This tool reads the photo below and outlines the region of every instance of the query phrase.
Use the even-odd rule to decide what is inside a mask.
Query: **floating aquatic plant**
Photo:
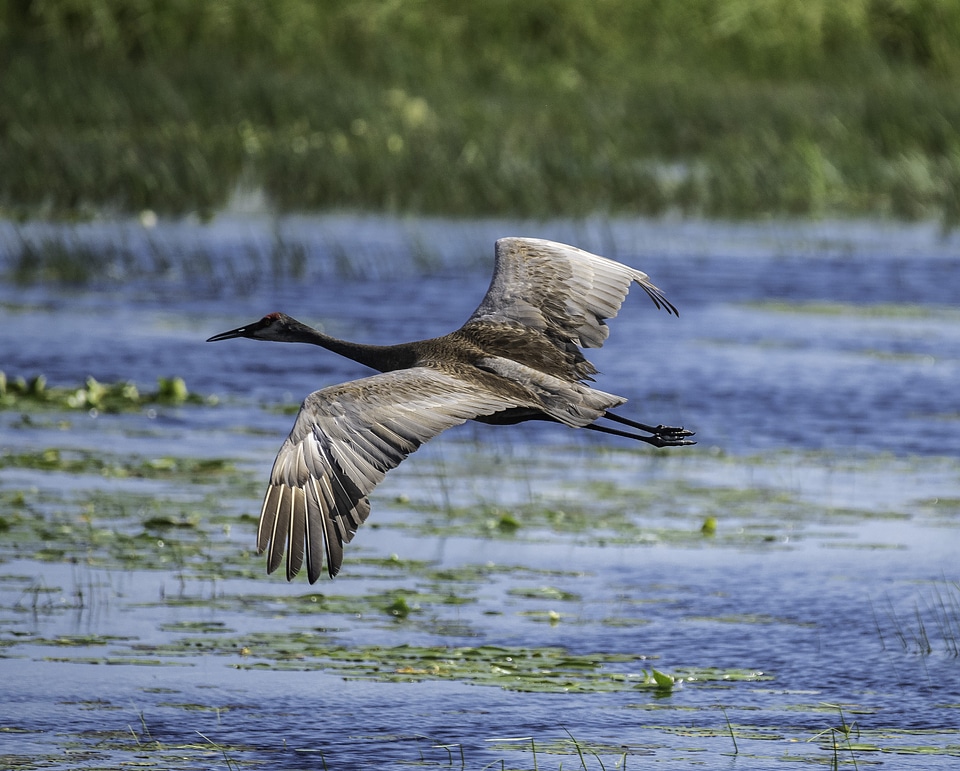
[[[134,383],[127,381],[105,384],[90,376],[81,387],[49,387],[45,375],[39,374],[28,380],[22,377],[10,379],[0,370],[0,409],[30,410],[35,409],[81,410],[109,413],[139,410],[146,406],[196,404],[215,405],[219,398],[213,395],[205,397],[189,391],[183,379],[179,377],[159,377],[156,391],[141,392]]]

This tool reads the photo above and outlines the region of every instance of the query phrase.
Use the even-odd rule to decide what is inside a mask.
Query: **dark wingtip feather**
[[[643,283],[642,286],[645,291],[658,309],[665,310],[679,318],[679,313],[676,307],[668,300],[660,289],[653,284]]]

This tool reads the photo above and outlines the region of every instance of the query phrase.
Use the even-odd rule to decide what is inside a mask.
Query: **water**
[[[858,223],[732,225],[663,222],[505,223],[330,217],[165,223],[148,230],[136,223],[0,226],[0,271],[30,280],[0,284],[0,366],[10,378],[44,373],[51,387],[132,380],[145,392],[174,374],[219,404],[164,406],[113,415],[80,411],[0,411],[0,652],[0,767],[99,768],[133,763],[172,768],[464,767],[641,768],[661,763],[761,769],[791,761],[952,768],[960,751],[959,431],[960,333],[960,238],[929,227]],[[240,340],[207,345],[204,338],[279,309],[339,336],[380,344],[441,334],[464,321],[487,287],[494,238],[512,233],[572,242],[645,269],[680,310],[679,320],[656,311],[639,292],[631,294],[604,349],[589,354],[601,371],[598,387],[629,397],[624,415],[694,429],[700,445],[661,452],[562,427],[466,425],[430,443],[390,475],[373,496],[373,516],[348,549],[342,576],[313,586],[267,576],[250,547],[263,482],[292,417],[279,410],[317,388],[364,374],[358,366],[323,351]],[[62,285],[28,261],[38,254],[84,255],[84,284]],[[72,470],[12,459],[53,449],[104,463]],[[163,466],[165,458],[230,459],[231,467],[198,474]],[[651,666],[684,680],[668,694],[647,685]],[[699,532],[707,517],[717,518],[714,536]],[[475,664],[453,662],[485,646]],[[526,655],[545,664],[520,671]]]

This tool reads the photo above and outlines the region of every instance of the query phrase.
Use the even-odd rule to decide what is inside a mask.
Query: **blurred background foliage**
[[[447,215],[578,216],[592,213],[657,214],[671,209],[698,216],[863,215],[960,220],[960,4],[954,0],[275,0],[8,0],[0,6],[0,210],[8,216],[84,216],[105,212],[214,213],[238,193],[260,192],[279,210],[353,209]]]

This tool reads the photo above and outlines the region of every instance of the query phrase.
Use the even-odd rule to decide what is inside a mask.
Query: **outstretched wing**
[[[268,552],[268,573],[277,569],[287,551],[287,579],[292,579],[302,567],[305,555],[310,584],[320,577],[325,550],[329,575],[333,578],[342,566],[343,544],[349,542],[371,510],[367,496],[388,472],[424,443],[446,429],[474,418],[517,406],[515,402],[483,390],[451,374],[424,366],[378,375],[319,390],[305,399],[291,433],[278,452],[263,503],[257,537],[258,553]]]
[[[677,310],[643,272],[622,264],[567,245],[540,239],[510,237],[496,241],[496,263],[492,282],[485,297],[467,324],[518,324],[541,331],[562,349],[567,342],[586,348],[602,346],[610,332],[604,320],[616,316],[633,282],[641,286],[657,307],[677,315]]]

